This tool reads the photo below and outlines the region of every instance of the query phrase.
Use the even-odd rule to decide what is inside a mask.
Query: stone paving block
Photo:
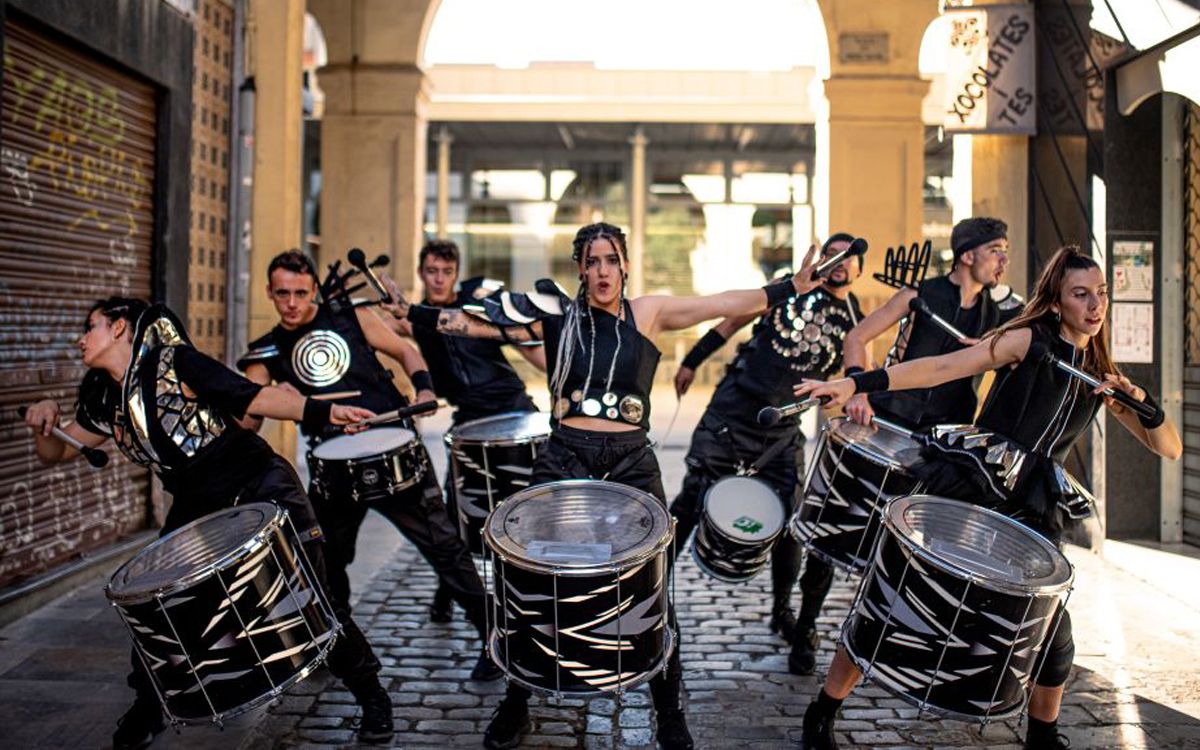
[[[476,727],[474,721],[443,719],[431,719],[417,722],[415,728],[417,732],[458,733],[473,732]]]

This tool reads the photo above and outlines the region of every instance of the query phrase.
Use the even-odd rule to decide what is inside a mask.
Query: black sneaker
[[[685,712],[680,709],[667,710],[657,714],[657,741],[664,750],[693,750],[694,744],[687,726]]]
[[[509,750],[518,746],[522,737],[531,727],[527,702],[519,699],[511,699],[506,697],[497,707],[484,734],[484,747],[490,750]]]
[[[769,623],[771,632],[780,634],[785,641],[790,644],[793,642],[796,629],[796,618],[790,607],[787,606],[777,607],[773,611]]]
[[[118,725],[112,737],[113,750],[141,750],[149,745],[157,734],[166,728],[161,708],[157,702],[138,699],[118,721]]]
[[[503,671],[491,658],[485,645],[470,675],[470,679],[476,681],[491,681],[503,676]]]
[[[838,750],[838,745],[833,735],[834,717],[825,714],[820,710],[815,699],[807,709],[803,721],[802,735],[800,744],[801,750]]]
[[[819,636],[815,626],[806,628],[799,628],[793,641],[791,651],[788,658],[788,668],[790,673],[796,675],[810,675],[814,672],[816,664],[816,654],[819,643]]]
[[[430,604],[429,611],[430,621],[434,623],[443,624],[451,623],[453,618],[453,608],[454,602],[449,592],[444,586],[439,584],[435,592],[433,599]]]
[[[369,743],[383,743],[391,740],[394,734],[393,705],[387,691],[380,686],[375,686],[357,697],[362,711],[357,733],[359,740]]]

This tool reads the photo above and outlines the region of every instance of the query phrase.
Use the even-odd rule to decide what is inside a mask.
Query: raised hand
[[[798,294],[805,294],[821,284],[821,280],[814,277],[814,272],[817,265],[818,255],[818,246],[811,245],[805,256],[802,266],[792,277],[792,282]]]
[[[406,298],[394,280],[385,272],[381,272],[377,276],[390,296],[392,301],[387,303],[380,302],[380,307],[390,313],[397,319],[402,320],[406,318],[411,304]]]

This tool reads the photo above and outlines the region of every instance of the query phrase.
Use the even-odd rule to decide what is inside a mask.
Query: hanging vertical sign
[[[945,8],[950,24],[946,79],[947,100],[943,126],[947,132],[1031,135],[1036,133],[1035,47],[1033,9],[1031,5],[990,5],[981,7]]]

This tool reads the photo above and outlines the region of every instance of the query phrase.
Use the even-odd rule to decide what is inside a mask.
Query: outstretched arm
[[[423,314],[433,314],[433,310],[437,310],[435,328],[440,334],[507,341],[513,343],[524,343],[541,340],[542,332],[541,322],[537,321],[527,326],[519,326],[504,328],[490,322],[482,320],[457,308],[432,308],[424,306],[416,306]],[[398,320],[407,320],[413,311],[414,305],[408,301],[394,281],[386,274],[378,275],[392,297],[392,302],[379,305]]]
[[[35,403],[26,410],[25,421],[34,431],[36,455],[42,463],[50,464],[68,461],[79,455],[79,450],[58,439],[52,432],[59,420],[59,407],[57,402],[49,399]],[[108,437],[91,432],[76,422],[59,429],[89,447],[97,447],[106,441]]]

